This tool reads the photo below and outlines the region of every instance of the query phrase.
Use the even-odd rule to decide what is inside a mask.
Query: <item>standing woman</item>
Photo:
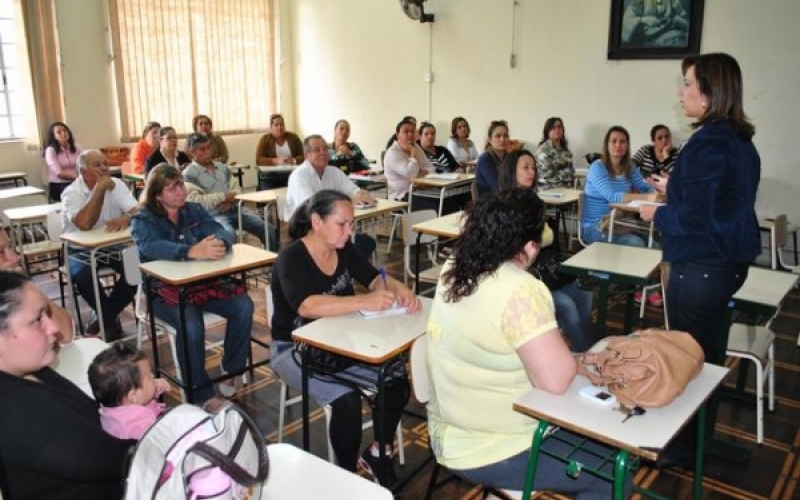
[[[666,125],[658,124],[651,129],[650,134],[652,144],[643,146],[633,155],[633,160],[640,170],[644,177],[648,178],[654,173],[662,173],[669,174],[673,169],[677,159],[678,153],[678,149],[673,145],[671,131]]]
[[[448,141],[447,148],[465,171],[475,167],[478,157],[478,153],[473,141],[469,139],[470,129],[468,122],[464,117],[458,116],[451,121],[451,137]]]
[[[639,209],[643,220],[653,220],[663,236],[662,244],[664,261],[670,262],[672,267],[667,290],[667,308],[670,328],[690,332],[704,349],[706,361],[720,365],[724,363],[726,346],[720,330],[729,301],[746,279],[749,265],[761,251],[759,230],[754,205],[760,178],[760,159],[752,140],[755,130],[744,113],[742,102],[742,79],[739,65],[733,57],[722,52],[688,57],[682,61],[683,83],[679,95],[685,115],[695,121],[691,124],[696,131],[683,148],[670,177],[654,176],[655,185],[667,191],[667,205],[662,207],[644,206]]]
[[[486,151],[479,156],[477,163],[475,184],[479,195],[483,195],[497,190],[498,186],[498,175],[509,146],[509,129],[506,121],[491,121],[487,134],[488,140]]]
[[[47,144],[44,155],[48,170],[49,197],[51,202],[59,202],[62,191],[77,178],[77,158],[84,149],[75,142],[72,132],[64,122],[55,122],[50,125],[48,133]]]
[[[147,175],[157,165],[163,163],[167,163],[181,170],[191,162],[191,158],[185,153],[178,150],[178,142],[177,133],[172,126],[166,126],[160,129],[159,136],[159,148],[152,153],[146,162],[145,169]]]
[[[543,131],[543,136],[535,153],[537,172],[537,183],[540,190],[559,188],[570,188],[574,186],[575,173],[572,160],[572,154],[569,150],[562,119],[558,117],[551,117],[546,120]]]
[[[211,160],[228,165],[229,154],[226,144],[222,137],[212,132],[213,123],[209,116],[200,114],[194,117],[192,123],[192,127],[195,132],[204,135],[208,137],[211,145]]]
[[[419,129],[419,139],[418,143],[421,147],[437,173],[448,172],[463,172],[458,162],[453,156],[447,148],[435,145],[436,139],[436,129],[434,125],[428,122],[423,122]]]
[[[334,139],[329,145],[329,164],[337,167],[346,173],[358,172],[365,170],[369,170],[370,166],[368,161],[357,144],[353,142],[348,142],[350,135],[350,125],[347,120],[341,119],[336,122],[334,132]]]
[[[150,156],[159,146],[159,135],[161,127],[158,122],[148,122],[143,129],[142,137],[134,147],[131,154],[131,161],[133,165],[133,173],[141,174],[145,174],[145,165],[147,160]]]

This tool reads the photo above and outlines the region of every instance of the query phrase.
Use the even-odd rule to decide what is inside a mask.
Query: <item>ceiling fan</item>
[[[423,3],[428,0],[398,0],[405,15],[413,20],[419,20],[420,23],[425,23],[434,22],[435,15],[425,13]]]

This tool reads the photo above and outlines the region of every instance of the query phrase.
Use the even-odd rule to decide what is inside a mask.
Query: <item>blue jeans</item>
[[[176,335],[179,362],[181,366],[182,380],[187,380],[183,355],[183,339],[188,339],[188,350],[191,362],[191,377],[194,385],[208,384],[210,379],[205,369],[205,326],[203,316],[203,310],[216,314],[226,319],[226,328],[224,342],[224,352],[221,365],[226,372],[232,372],[244,368],[248,358],[254,307],[251,299],[246,293],[224,299],[209,301],[201,309],[187,302],[185,309],[186,333]],[[178,306],[168,306],[160,299],[154,299],[153,306],[156,317],[166,322],[178,331],[180,327],[179,312]],[[214,396],[213,387],[208,385],[194,391],[195,403],[202,403]]]
[[[698,261],[699,262],[672,263],[666,294],[668,317],[671,329],[689,332],[703,348],[707,362],[719,365],[724,365],[726,345],[723,338],[722,331],[726,310],[733,296],[746,280],[749,265],[745,263],[733,263],[716,260]]]
[[[586,472],[582,472],[576,480],[565,474],[565,464],[544,454],[539,454],[536,476],[532,488],[537,491],[547,490],[561,493],[574,494],[575,500],[607,500],[612,497],[613,487],[611,483]],[[502,461],[475,469],[452,470],[457,474],[485,486],[502,489],[523,490],[530,449]],[[565,457],[573,447],[554,439],[545,439],[540,449]],[[585,465],[595,467],[599,464],[599,458],[593,454],[582,450],[574,454],[570,458]],[[585,446],[606,457],[610,452],[608,448],[589,441]],[[570,441],[577,441],[580,437],[560,429],[556,434],[571,436]],[[626,480],[626,497],[630,495],[631,487],[630,476]],[[613,470],[613,462],[604,466],[604,471],[610,474]]]
[[[251,209],[242,208],[242,229],[247,232],[257,237],[265,248],[267,248],[265,238],[265,222],[255,213]],[[214,219],[222,225],[224,229],[230,233],[236,239],[238,224],[238,210],[232,210],[222,214],[215,215]],[[277,251],[278,247],[278,235],[276,226],[269,226],[269,248],[273,250]]]
[[[615,232],[612,239],[612,243],[628,246],[643,247],[647,247],[647,239],[641,235],[633,232],[625,233],[621,233]],[[587,244],[599,241],[604,242],[608,242],[608,231],[600,231],[599,224],[582,225],[582,238]]]
[[[570,341],[572,352],[586,352],[594,343],[591,333],[591,321],[590,317],[592,309],[593,297],[591,291],[579,289],[576,282],[572,282],[555,291],[551,292],[555,308],[555,312],[558,325]]]
[[[125,307],[132,302],[136,292],[136,287],[127,284],[125,279],[122,260],[110,257],[107,262],[97,263],[98,270],[105,267],[110,268],[117,272],[120,276],[109,295],[107,295],[101,284],[99,284],[100,296],[104,325],[106,329],[113,325]],[[88,264],[69,258],[69,270],[72,281],[80,294],[93,310],[97,311],[91,268]],[[106,249],[110,251],[122,251],[123,246]],[[83,250],[70,249],[70,255]],[[98,254],[104,253],[101,249]]]

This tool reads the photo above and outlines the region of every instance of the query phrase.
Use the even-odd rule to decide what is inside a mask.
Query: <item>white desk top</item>
[[[370,208],[360,209],[354,208],[354,220],[359,220],[376,216],[381,214],[398,210],[403,210],[408,206],[407,202],[382,199],[377,199],[377,206]]]
[[[234,165],[228,165],[228,167],[231,171],[235,171],[248,170],[252,167],[248,164],[238,164]]]
[[[132,240],[130,227],[118,232],[107,232],[104,228],[85,231],[75,231],[61,235],[61,240],[76,246],[87,248],[98,248],[116,244],[129,242]]]
[[[2,172],[4,173],[0,173],[0,180],[4,180],[23,179],[27,177],[27,173],[21,172]]]
[[[98,338],[82,338],[74,340],[72,343],[60,347],[60,350],[56,358],[50,367],[58,373],[75,384],[91,397],[94,398],[88,379],[88,368],[93,359],[101,352],[110,346]]]
[[[49,212],[55,211],[59,211],[63,208],[61,202],[27,207],[8,209],[5,210],[5,214],[11,223],[22,222],[27,220],[45,218]]]
[[[321,318],[294,331],[292,335],[295,341],[303,342],[322,349],[370,363],[378,364],[405,350],[417,338],[425,334],[432,303],[431,298],[419,297],[422,302],[423,308],[419,313],[377,317],[366,319],[356,313],[335,317]]]
[[[270,189],[240,194],[236,195],[236,199],[240,201],[259,203],[272,203],[276,202],[278,196],[285,196],[288,188],[276,188],[274,189]]]
[[[157,279],[162,282],[171,285],[178,286],[193,282],[218,276],[225,276],[269,265],[275,261],[277,254],[246,244],[234,244],[231,251],[226,254],[222,259],[213,261],[208,260],[200,261],[191,260],[187,261],[176,261],[160,260],[143,263],[140,267],[142,272]]]
[[[565,188],[553,188],[555,189],[544,190],[539,192],[538,195],[546,205],[560,205],[569,204],[577,202],[582,192],[582,190]]]
[[[463,212],[459,211],[440,217],[416,224],[411,228],[414,232],[442,237],[449,238],[460,236],[461,228],[461,220]]]
[[[392,500],[393,496],[390,491],[372,482],[289,444],[275,443],[267,446],[270,471],[262,490],[262,496],[266,499],[313,499],[340,500]]]
[[[779,307],[785,297],[792,289],[800,276],[790,273],[751,266],[748,272],[748,276],[745,282],[732,298],[736,300],[746,301],[758,304],[775,307]]]
[[[473,181],[475,178],[475,174],[459,174],[458,178],[454,179],[421,178],[415,178],[410,180],[415,186],[434,187],[440,188],[467,184]]]
[[[258,166],[258,170],[263,173],[289,173],[296,169],[300,165],[281,165],[279,166]]]
[[[670,404],[662,408],[649,408],[644,415],[631,418],[623,424],[624,415],[615,409],[616,405],[607,407],[593,402],[579,394],[580,389],[592,383],[584,376],[577,376],[565,394],[556,396],[534,388],[513,404],[514,409],[532,417],[540,419],[582,435],[594,438],[611,446],[627,450],[632,454],[655,460],[661,450],[665,447],[721,382],[728,372],[728,368],[705,363],[703,370],[687,387],[683,394]]]
[[[573,268],[580,268],[601,273],[606,273],[644,279],[651,275],[660,264],[662,257],[662,251],[653,249],[634,247],[600,242],[595,242],[561,264]]]
[[[576,178],[577,177],[586,177],[588,174],[588,167],[578,167],[574,169]]]
[[[40,188],[32,186],[24,186],[22,187],[16,187],[12,188],[0,189],[0,199],[10,199],[28,195],[43,194],[44,190]]]

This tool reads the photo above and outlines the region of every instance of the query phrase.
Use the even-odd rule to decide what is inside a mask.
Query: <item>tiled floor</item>
[[[767,412],[765,419],[765,443],[759,446],[755,442],[755,409],[753,405],[727,399],[721,401],[717,429],[718,438],[742,446],[752,454],[745,463],[734,463],[722,457],[708,457],[704,490],[704,499],[768,499],[783,500],[800,499],[800,374],[800,348],[796,345],[800,322],[800,292],[794,291],[787,299],[780,315],[772,324],[776,334],[776,378],[777,408],[775,412]],[[234,400],[253,416],[269,441],[276,440],[279,385],[269,367],[257,370],[255,381],[240,392]],[[635,475],[636,484],[646,485],[660,493],[681,499],[690,498],[692,474],[680,469],[656,469],[642,465]],[[407,465],[398,469],[401,477],[428,458],[426,423],[408,416],[403,420]],[[434,500],[480,498],[480,490],[472,484],[454,481],[433,493]],[[256,305],[253,334],[265,339],[269,338],[264,301],[263,285],[250,293]],[[423,498],[431,468],[429,464],[425,469],[397,494],[397,498],[410,499]],[[322,457],[328,457],[323,433],[324,421],[321,410],[313,409],[312,452]],[[301,446],[300,405],[288,409],[285,441]],[[613,296],[607,325],[610,334],[621,332],[624,309],[623,296]],[[401,276],[402,262],[402,243],[396,241],[392,255],[384,260],[387,268],[394,276]],[[642,326],[660,326],[663,322],[661,309],[648,306]],[[58,288],[45,277],[38,277],[49,295],[56,297]],[[208,367],[216,367],[219,361],[219,351],[208,356]],[[130,314],[124,320],[126,332],[132,333],[136,330]],[[165,359],[171,359],[166,341],[162,338],[160,345]],[[372,440],[371,431],[365,431],[364,444]],[[267,355],[263,350],[255,350],[257,358]],[[385,249],[385,239],[381,239],[379,248]],[[544,494],[540,498],[564,498]],[[418,405],[410,402],[410,407],[419,410]],[[750,369],[751,387],[754,373]]]

